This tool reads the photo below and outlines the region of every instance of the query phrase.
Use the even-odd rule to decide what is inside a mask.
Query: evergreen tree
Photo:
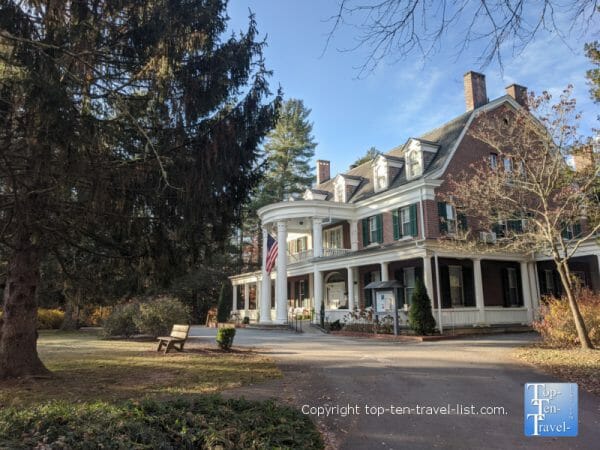
[[[433,333],[436,323],[432,314],[430,297],[429,298],[424,284],[419,277],[415,281],[415,286],[412,297],[412,302],[409,310],[408,321],[410,328],[416,333],[420,335],[425,335]]]
[[[600,42],[595,41],[587,44],[586,43],[584,48],[586,55],[595,67],[593,69],[587,70],[586,74],[590,87],[590,94],[592,99],[596,102],[600,102]]]
[[[219,296],[217,314],[217,322],[221,323],[225,323],[229,318],[231,312],[232,306],[232,291],[230,282],[228,280],[222,283],[220,292]]]
[[[165,287],[188,267],[199,268],[210,264],[227,245],[233,224],[239,224],[240,205],[247,201],[262,174],[256,169],[259,145],[274,124],[279,97],[266,102],[270,94],[262,54],[264,42],[257,42],[256,24],[251,16],[248,30],[222,40],[227,27],[226,0],[124,0],[117,2],[73,1],[5,1],[0,2],[0,253],[7,258],[2,322],[0,326],[0,378],[34,375],[47,372],[36,351],[36,300],[44,261],[54,257],[68,273],[69,267],[95,269],[93,258],[108,259],[128,283]],[[68,263],[73,253],[94,255],[84,265]]]
[[[270,203],[286,200],[294,194],[299,194],[312,185],[314,178],[313,169],[309,164],[315,153],[316,143],[312,134],[313,124],[307,119],[311,111],[305,107],[302,100],[290,99],[283,103],[274,129],[268,134],[265,146],[266,168],[265,178],[260,188],[261,189],[256,199],[256,206],[260,207]]]
[[[371,161],[381,154],[381,153],[376,147],[372,146],[367,151],[364,155],[358,158],[354,163],[354,165],[358,166]]]

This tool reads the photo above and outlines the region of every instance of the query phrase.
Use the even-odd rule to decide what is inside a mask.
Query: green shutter
[[[573,235],[576,239],[577,238],[581,237],[582,231],[581,223],[578,221],[573,223]]]
[[[468,227],[467,220],[467,216],[463,213],[457,213],[457,218],[459,227],[462,231],[466,231]]]
[[[411,236],[415,237],[418,235],[417,216],[417,204],[415,203],[410,205],[410,224]]]
[[[442,202],[438,202],[439,227],[440,233],[446,233],[448,229],[446,220],[447,216],[446,211],[446,203]]]
[[[394,210],[392,213],[393,233],[394,240],[399,240],[402,234],[400,229],[399,218],[399,210]]]
[[[368,218],[364,218],[366,219],[362,219],[362,226],[363,246],[365,247],[369,245],[370,244],[369,235],[369,223]]]
[[[383,224],[382,215],[380,214],[376,216],[377,237],[377,243],[382,243],[383,241]]]

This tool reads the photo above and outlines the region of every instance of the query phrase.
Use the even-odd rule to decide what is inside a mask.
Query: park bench
[[[169,337],[158,337],[159,342],[158,346],[157,351],[160,351],[164,344],[165,348],[164,353],[166,354],[172,348],[180,352],[182,351],[185,343],[187,339],[190,327],[189,325],[174,325]],[[179,348],[176,347],[178,344]]]

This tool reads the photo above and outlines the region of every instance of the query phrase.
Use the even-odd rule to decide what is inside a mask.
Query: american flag
[[[266,270],[269,274],[273,268],[277,258],[278,250],[278,244],[276,240],[268,233],[267,242],[267,247]]]

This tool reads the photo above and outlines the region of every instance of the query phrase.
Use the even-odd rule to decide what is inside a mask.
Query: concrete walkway
[[[353,406],[344,418],[341,411],[333,409],[328,417],[314,417],[328,437],[332,447],[346,449],[506,449],[523,448],[556,449],[600,449],[600,398],[579,390],[579,436],[575,438],[533,438],[523,436],[523,383],[559,381],[528,366],[522,365],[510,357],[511,348],[525,344],[534,338],[532,334],[503,335],[424,343],[400,342],[386,342],[326,335],[316,331],[299,334],[280,331],[247,330],[239,329],[235,339],[234,345],[251,347],[274,358],[285,375],[284,379],[238,389],[227,394],[252,398],[275,398],[299,407],[320,407]],[[439,407],[449,405],[503,408],[498,415],[461,415],[391,414],[390,406]],[[215,330],[195,326],[190,333],[199,341],[214,342]],[[378,414],[367,414],[364,406],[386,409]]]

